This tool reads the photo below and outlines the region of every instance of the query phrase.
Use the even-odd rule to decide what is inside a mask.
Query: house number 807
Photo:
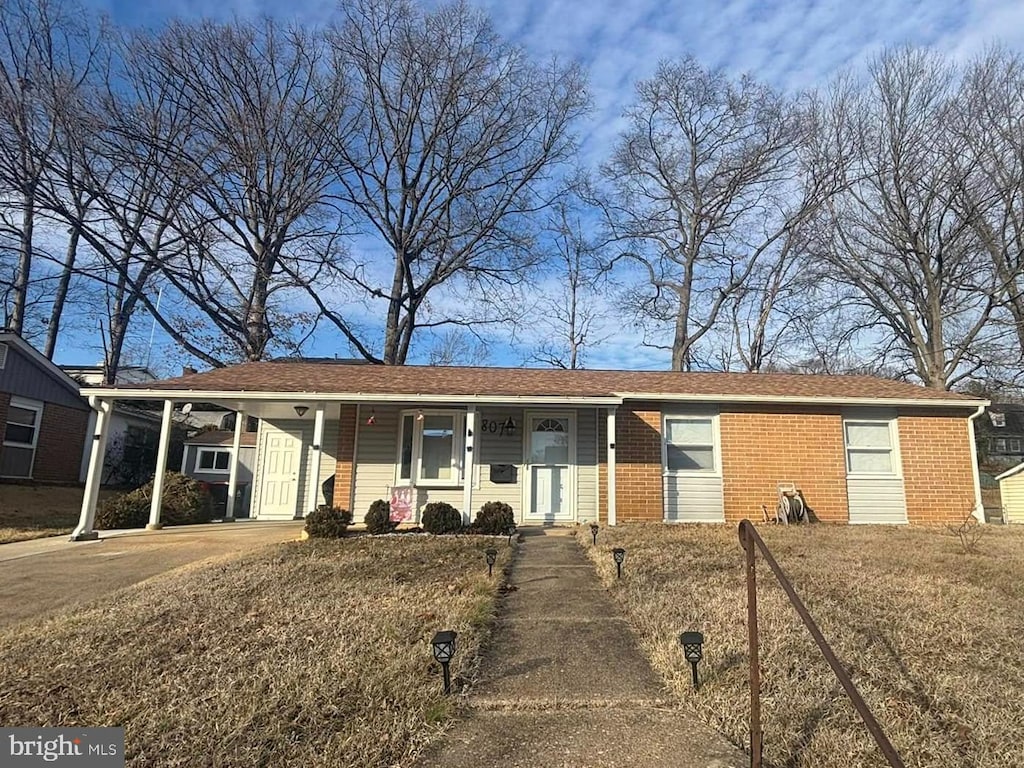
[[[510,417],[503,421],[488,419],[481,419],[481,431],[486,433],[497,434],[500,436],[506,435],[513,435],[515,431],[515,421]]]

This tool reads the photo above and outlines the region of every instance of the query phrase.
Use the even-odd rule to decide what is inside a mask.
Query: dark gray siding
[[[88,406],[82,398],[75,395],[66,387],[55,379],[53,375],[28,358],[13,344],[9,344],[5,366],[0,372],[0,391],[30,399],[58,404],[81,410],[88,410]]]

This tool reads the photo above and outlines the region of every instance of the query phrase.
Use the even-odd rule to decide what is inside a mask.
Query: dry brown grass
[[[1024,531],[994,526],[980,542],[976,554],[964,554],[956,537],[941,529],[824,526],[757,526],[908,766],[1018,768],[1024,761]],[[680,526],[632,525],[603,531],[590,555],[640,634],[643,647],[671,690],[738,745],[748,745],[749,700],[743,555],[734,526]],[[837,681],[761,558],[758,563],[765,757],[774,766],[810,768],[856,768],[886,764]],[[702,630],[706,639],[702,689],[694,693],[677,638],[680,630]],[[627,548],[623,580],[616,582],[610,547]],[[590,550],[588,534],[579,541]]]
[[[452,667],[453,678],[471,674],[474,656],[493,612],[498,578],[488,580],[482,552],[492,539],[407,536],[285,544],[245,556],[188,567],[119,592],[80,611],[0,632],[0,722],[8,726],[124,725],[129,765],[192,766],[403,766],[446,726],[454,701],[441,695],[440,672],[432,658],[429,642],[434,631],[451,627],[459,633],[459,650]],[[510,549],[501,546],[496,574],[508,562]]]
[[[16,541],[33,539],[70,533],[78,522],[82,501],[83,488],[75,486],[43,486],[8,484],[0,484],[0,544]],[[101,490],[101,498],[110,493]]]

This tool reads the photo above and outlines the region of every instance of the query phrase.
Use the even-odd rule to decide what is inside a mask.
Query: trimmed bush
[[[168,472],[164,478],[163,500],[160,521],[165,525],[184,525],[210,522],[213,514],[213,502],[206,484],[178,473]],[[153,480],[130,492],[103,502],[97,510],[95,528],[102,529],[141,528],[148,524],[153,490]]]
[[[378,499],[370,505],[369,510],[364,518],[364,522],[368,533],[376,535],[389,533],[395,530],[398,524],[390,520],[390,503],[382,499]]]
[[[432,502],[425,506],[422,517],[422,526],[427,532],[439,535],[459,532],[462,527],[462,520],[461,513],[453,506],[445,502]]]
[[[472,527],[476,532],[487,535],[508,535],[516,529],[516,525],[512,506],[499,501],[491,501],[484,504],[478,512]]]
[[[332,507],[325,505],[319,505],[316,510],[307,514],[305,518],[305,530],[310,538],[340,538],[344,536],[347,528],[352,522],[352,513],[339,507]]]

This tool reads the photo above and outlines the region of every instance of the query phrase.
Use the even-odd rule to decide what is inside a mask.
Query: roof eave
[[[981,399],[856,397],[780,395],[730,395],[678,393],[631,393],[617,393],[625,400],[657,400],[675,402],[771,403],[782,404],[818,404],[886,407],[941,407],[974,408],[991,405],[990,401]]]

